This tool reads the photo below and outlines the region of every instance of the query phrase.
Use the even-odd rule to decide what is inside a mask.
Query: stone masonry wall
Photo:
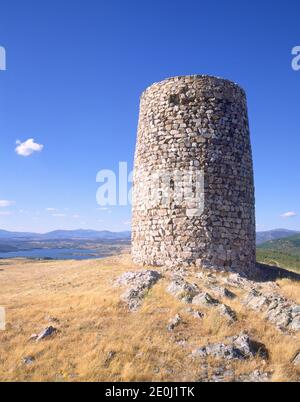
[[[255,236],[255,208],[252,157],[249,130],[246,96],[243,90],[233,82],[214,77],[197,75],[171,78],[150,86],[141,96],[140,114],[135,159],[132,230],[132,259],[139,264],[157,266],[186,266],[195,265],[248,273],[254,269],[256,257]],[[168,187],[161,178],[161,174],[172,174],[176,172],[189,172],[193,175],[201,171],[204,178],[204,193],[193,201],[175,200],[179,189],[171,176]],[[157,188],[159,182],[158,199],[154,202],[149,202]],[[203,213],[199,205],[204,196],[204,206]],[[193,193],[197,179],[191,180]]]

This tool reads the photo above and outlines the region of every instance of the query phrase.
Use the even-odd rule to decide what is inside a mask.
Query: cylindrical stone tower
[[[208,267],[227,270],[231,269],[248,274],[255,268],[256,256],[255,233],[255,207],[252,156],[248,120],[246,96],[243,90],[236,84],[227,80],[209,76],[196,75],[170,78],[151,86],[142,94],[135,161],[133,201],[132,236],[132,254],[134,262],[145,265],[191,266]]]

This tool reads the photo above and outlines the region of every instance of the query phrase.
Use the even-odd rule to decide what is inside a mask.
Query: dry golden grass
[[[291,381],[299,378],[300,373],[289,363],[300,344],[300,337],[283,335],[256,313],[247,311],[238,300],[224,301],[238,313],[238,322],[230,326],[212,309],[203,320],[197,320],[186,312],[187,307],[165,292],[168,278],[162,279],[147,295],[141,308],[135,313],[130,313],[120,301],[121,289],[113,287],[114,280],[124,272],[141,269],[133,265],[128,255],[101,260],[79,261],[34,262],[22,260],[3,261],[0,267],[0,306],[5,306],[7,315],[7,330],[0,332],[0,381],[197,381],[201,372],[199,360],[191,358],[191,351],[210,342],[223,341],[226,336],[235,335],[245,329],[257,340],[264,343],[270,352],[270,358],[267,362],[257,359],[232,364],[238,374],[249,373],[256,369],[273,372],[273,381]],[[52,338],[38,343],[27,341],[31,335],[50,325],[59,328],[59,333]],[[281,289],[286,295],[299,301],[299,285],[290,281],[280,281]],[[169,319],[178,313],[182,316],[183,322],[171,333],[166,330]],[[35,357],[34,364],[26,366],[21,361],[26,355]],[[59,323],[49,323],[49,316],[57,318]],[[185,348],[176,341],[187,340]],[[212,360],[211,367],[220,365]],[[201,286],[202,281],[191,278]]]
[[[300,304],[300,282],[297,282],[297,283],[288,279],[284,279],[279,281],[278,282],[278,283],[281,289],[282,294],[286,297],[293,300],[299,304]]]

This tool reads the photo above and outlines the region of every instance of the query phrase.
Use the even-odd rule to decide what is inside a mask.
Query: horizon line
[[[116,231],[108,229],[90,229],[92,228],[86,229],[81,228],[75,229],[56,229],[44,232],[29,231],[11,230],[0,228],[0,232],[2,231],[10,233],[16,233],[20,234],[25,233],[43,235],[55,232],[65,231],[66,232],[74,232],[78,231],[87,232],[91,231],[92,232],[104,232],[117,233],[132,232],[131,228],[127,230],[116,230]],[[282,230],[288,231],[299,232],[300,234],[300,229],[294,229],[280,228],[276,227],[272,229],[260,230],[256,230],[256,233],[269,232],[269,231]]]

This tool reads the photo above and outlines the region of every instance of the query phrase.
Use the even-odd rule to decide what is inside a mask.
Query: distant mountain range
[[[300,234],[300,231],[296,231],[285,229],[274,229],[274,230],[258,232],[257,233],[256,239],[257,245],[259,245],[266,242],[274,240],[286,238],[297,234]]]
[[[117,232],[88,230],[78,229],[80,230],[58,230],[42,234],[26,232],[12,232],[4,230],[0,230],[0,240],[9,240],[28,241],[63,240],[111,240],[126,239],[130,239],[131,235],[130,231]]]
[[[281,238],[276,240],[272,240],[264,243],[259,246],[259,248],[264,249],[271,249],[276,250],[281,252],[285,252],[299,255],[300,258],[300,234],[295,235],[284,238]]]
[[[110,231],[100,231],[79,229],[77,230],[58,230],[42,234],[27,232],[12,232],[4,230],[0,230],[0,241],[14,240],[21,241],[36,241],[59,240],[108,240],[131,239],[131,231],[114,232]],[[300,231],[295,231],[284,229],[277,229],[263,232],[257,232],[257,244],[259,245],[268,241],[286,238],[300,233]]]

